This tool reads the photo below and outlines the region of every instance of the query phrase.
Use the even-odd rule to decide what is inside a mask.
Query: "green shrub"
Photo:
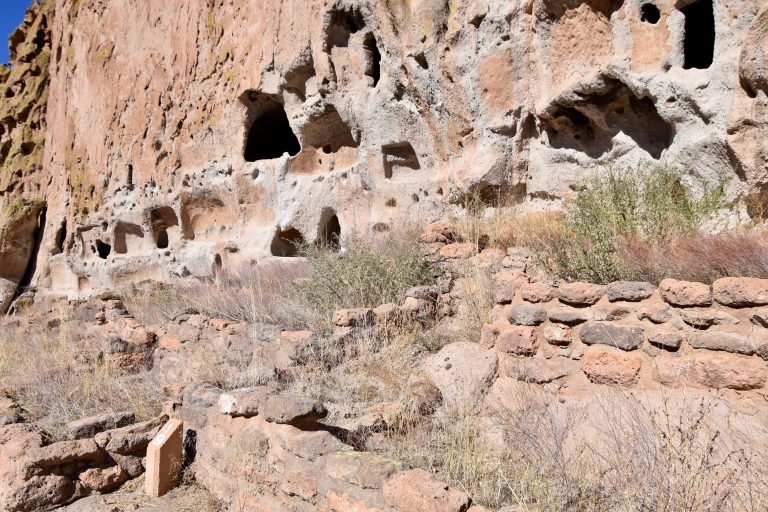
[[[562,223],[548,226],[534,241],[533,246],[544,266],[565,280],[585,280],[602,283],[635,277],[633,269],[627,266],[619,251],[623,238],[634,238],[650,244],[659,244],[673,236],[694,231],[704,219],[722,206],[725,182],[720,182],[715,188],[705,187],[700,194],[695,194],[681,183],[681,174],[662,165],[649,168],[638,168],[634,170],[615,171],[611,170],[594,179],[566,206],[566,213]]]
[[[300,300],[309,307],[329,317],[335,309],[373,307],[387,303],[401,301],[408,288],[433,282],[436,276],[435,268],[426,260],[419,245],[417,236],[396,237],[391,235],[385,239],[374,242],[360,239],[355,235],[345,242],[343,255],[326,248],[307,245],[301,249],[309,264],[309,278],[297,284],[295,292]]]

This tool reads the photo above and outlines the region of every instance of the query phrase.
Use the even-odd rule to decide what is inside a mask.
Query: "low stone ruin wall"
[[[134,423],[134,414],[127,412],[87,418],[69,424],[65,440],[52,443],[47,442],[45,434],[32,425],[24,423],[13,423],[0,427],[0,507],[9,512],[48,510],[71,503],[85,496],[113,491],[129,480],[144,474],[144,459],[148,445],[168,417],[162,416],[146,422]]]

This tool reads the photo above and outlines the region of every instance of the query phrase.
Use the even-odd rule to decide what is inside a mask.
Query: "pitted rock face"
[[[726,174],[732,196],[756,191],[768,182],[766,158],[759,143],[766,125],[766,14],[761,2],[585,0],[444,1],[284,0],[206,2],[202,0],[89,3],[47,0],[12,38],[13,68],[0,68],[0,112],[10,112],[0,122],[0,201],[5,206],[21,198],[35,198],[48,207],[40,246],[32,251],[33,284],[82,295],[126,281],[212,275],[259,256],[295,256],[294,243],[319,241],[334,246],[347,232],[372,233],[394,229],[402,219],[437,220],[471,191],[489,199],[508,194],[531,210],[560,204],[601,166],[635,166],[638,161],[672,162],[708,181]],[[463,246],[445,247],[445,259],[464,257]]]

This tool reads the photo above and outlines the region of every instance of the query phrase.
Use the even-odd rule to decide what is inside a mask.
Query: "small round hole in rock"
[[[660,19],[661,15],[660,11],[658,7],[650,3],[646,3],[641,6],[641,21],[654,25],[658,23]]]

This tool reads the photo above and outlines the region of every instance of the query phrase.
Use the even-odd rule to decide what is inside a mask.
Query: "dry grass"
[[[619,393],[587,397],[575,405],[564,405],[534,386],[521,385],[487,416],[467,414],[468,409],[457,408],[414,421],[389,433],[389,443],[382,449],[388,455],[433,472],[470,495],[475,503],[494,510],[507,505],[522,511],[593,511],[600,512],[665,511],[759,511],[768,506],[767,476],[768,457],[755,440],[764,439],[768,432],[757,432],[725,422],[720,407],[713,401],[685,395],[653,401]]]
[[[71,318],[68,312],[60,311],[59,316],[61,320],[59,330],[26,328],[23,336],[11,331],[0,332],[0,388],[7,390],[27,409],[31,417],[56,440],[64,433],[64,425],[71,421],[92,415],[131,410],[141,419],[147,419],[156,415],[160,410],[163,398],[158,383],[148,376],[126,376],[114,365],[104,360],[100,352],[101,346],[91,346],[80,336],[82,327],[81,319]]]
[[[621,259],[633,278],[657,283],[666,277],[709,283],[721,277],[745,277],[768,278],[768,231],[754,228],[716,234],[707,234],[698,232],[677,236],[662,244],[650,244],[638,239],[622,240],[619,253]]]

